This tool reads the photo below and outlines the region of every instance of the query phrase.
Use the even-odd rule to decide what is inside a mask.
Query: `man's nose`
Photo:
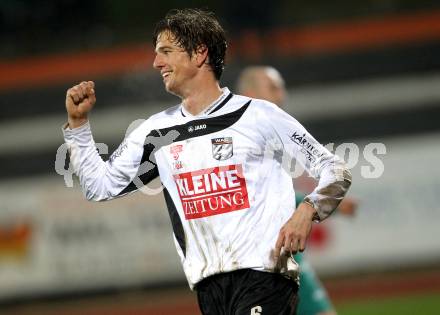
[[[159,69],[163,67],[164,65],[163,60],[160,56],[156,54],[156,55],[153,62],[153,67],[157,69]]]

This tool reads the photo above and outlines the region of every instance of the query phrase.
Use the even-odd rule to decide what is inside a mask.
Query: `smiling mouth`
[[[165,79],[170,76],[171,72],[172,71],[165,71],[167,72],[163,72],[162,75],[163,79]]]

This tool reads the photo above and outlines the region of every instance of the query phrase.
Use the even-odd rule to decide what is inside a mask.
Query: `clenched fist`
[[[96,102],[96,98],[94,88],[94,81],[84,81],[79,84],[67,90],[66,99],[66,108],[68,115],[68,122],[70,128],[74,128],[78,127],[87,122],[88,118],[88,114],[91,110]]]

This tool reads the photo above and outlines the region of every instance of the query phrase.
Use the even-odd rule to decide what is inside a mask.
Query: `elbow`
[[[87,193],[84,193],[84,195],[87,201],[93,202],[94,201],[101,201],[98,196],[89,192],[85,192]]]
[[[112,197],[110,186],[105,174],[101,178],[95,175],[93,178],[91,177],[81,183],[82,191],[85,198],[89,201],[93,201],[97,202],[112,199],[113,195]]]
[[[110,199],[108,196],[94,192],[90,191],[84,191],[84,195],[87,201],[96,202],[105,201]]]
[[[333,159],[332,167],[332,171],[329,172],[331,172],[334,179],[334,181],[340,187],[340,191],[342,194],[342,198],[348,190],[351,185],[352,181],[352,175],[350,171],[347,167],[347,166],[346,162],[337,156]]]

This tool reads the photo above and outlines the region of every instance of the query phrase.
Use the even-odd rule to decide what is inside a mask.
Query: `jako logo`
[[[188,132],[190,132],[190,133],[194,131],[205,129],[207,128],[207,125],[206,124],[202,124],[202,125],[189,126],[188,128]]]

